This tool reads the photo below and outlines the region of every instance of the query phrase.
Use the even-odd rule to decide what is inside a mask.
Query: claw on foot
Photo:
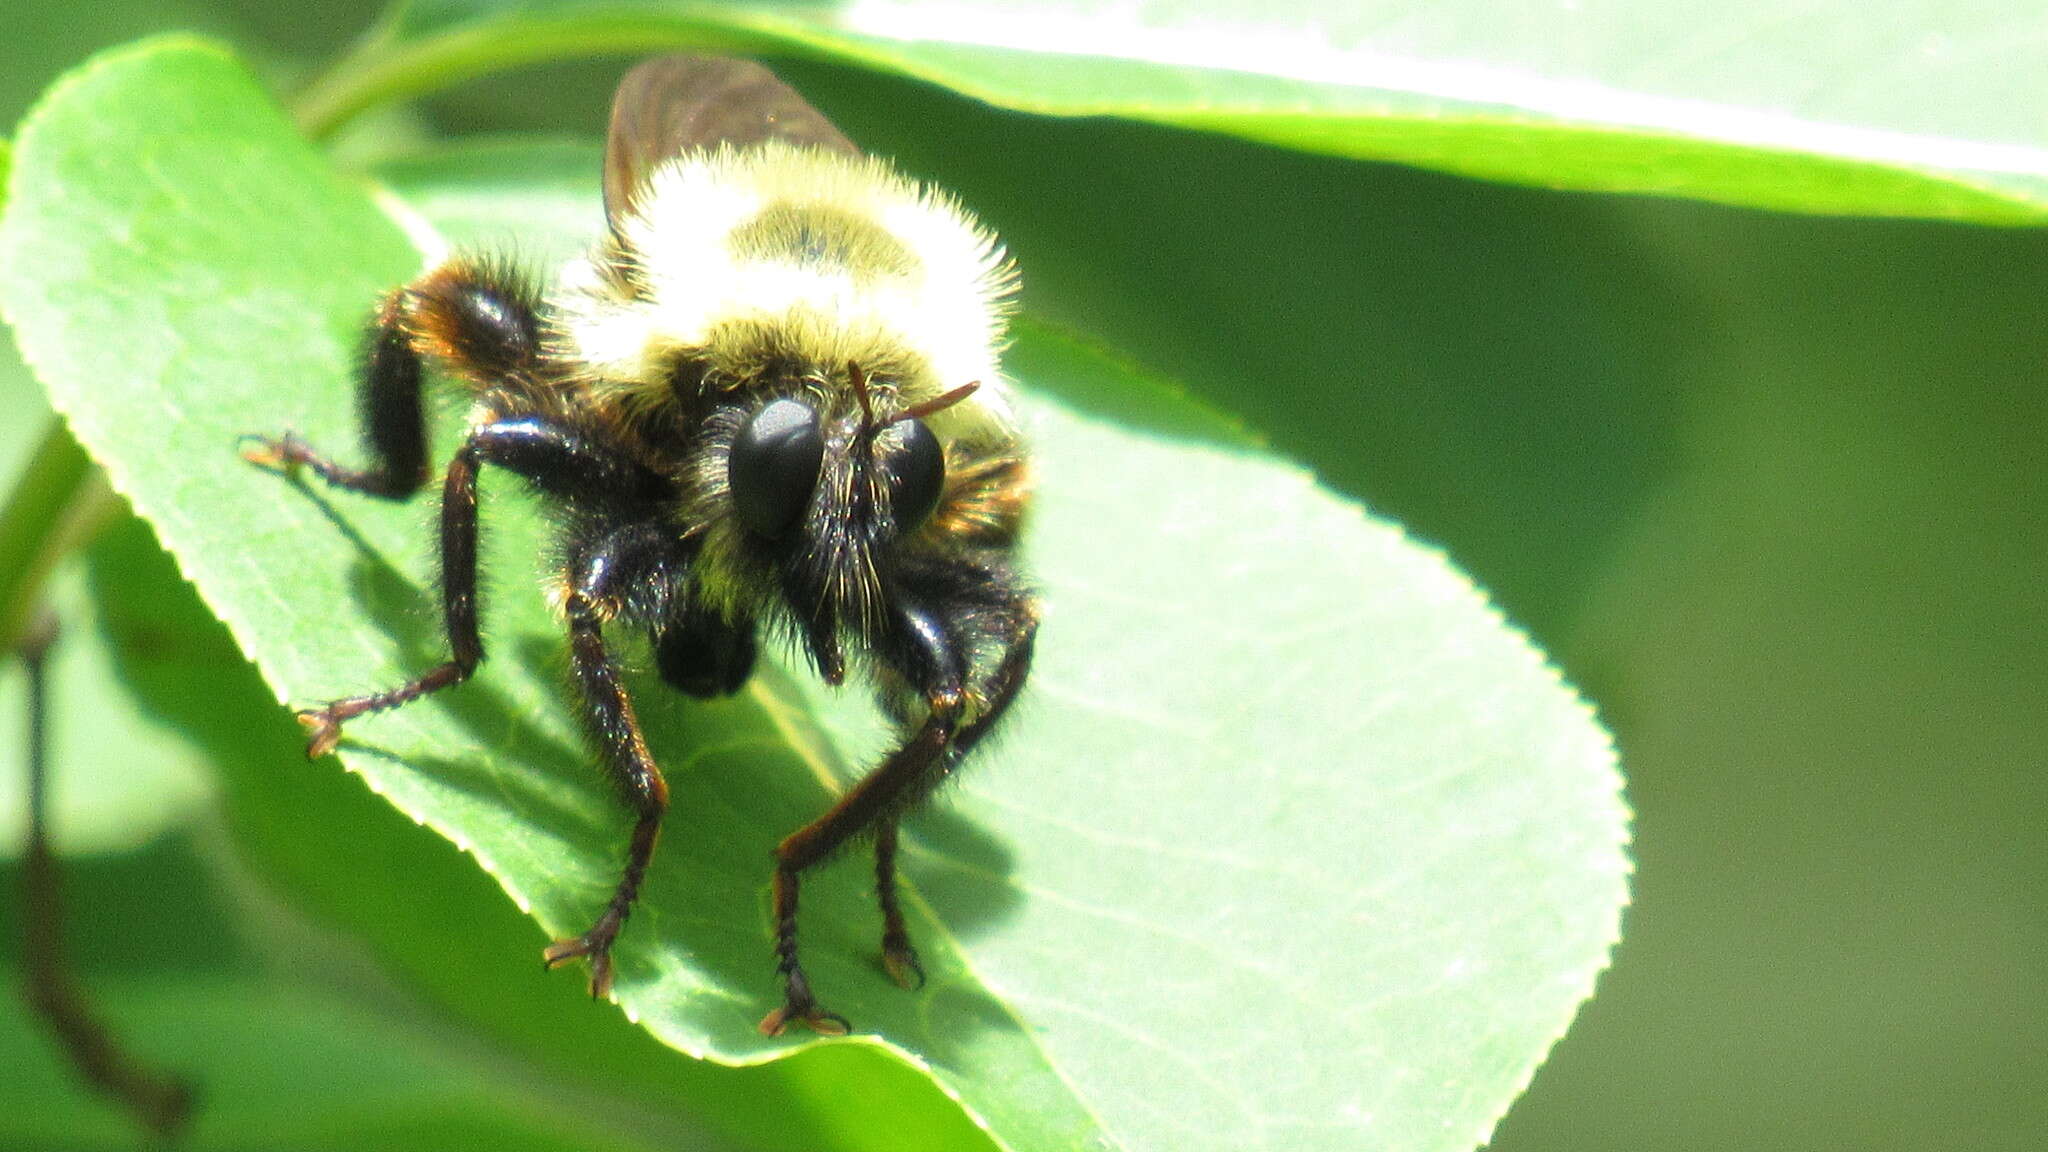
[[[820,1036],[844,1036],[851,1032],[850,1022],[835,1013],[825,1011],[813,1001],[791,1001],[767,1014],[758,1026],[760,1032],[767,1036],[779,1036],[791,1022],[802,1023]]]
[[[289,473],[295,463],[292,451],[292,437],[288,434],[283,438],[275,439],[255,434],[243,434],[237,438],[238,451],[242,458],[252,464],[270,471]]]
[[[593,999],[601,999],[609,995],[613,982],[613,972],[609,950],[611,941],[609,937],[601,941],[594,940],[591,933],[581,936],[557,940],[545,949],[543,955],[544,968],[552,969],[578,958],[588,958],[590,969],[590,993]]]
[[[926,974],[914,948],[907,940],[884,940],[882,959],[885,971],[899,987],[913,991],[922,988],[926,982]]]
[[[338,743],[341,736],[341,725],[329,708],[303,709],[295,713],[295,719],[309,733],[306,754],[309,759],[317,759],[331,752]]]

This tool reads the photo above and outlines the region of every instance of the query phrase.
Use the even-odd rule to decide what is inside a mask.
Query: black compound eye
[[[817,414],[801,402],[783,399],[770,403],[746,423],[732,447],[729,462],[729,482],[737,512],[751,532],[774,540],[786,534],[800,519],[817,484],[824,450]]]
[[[922,421],[913,419],[903,422],[904,432],[897,448],[888,458],[886,465],[894,521],[899,532],[908,532],[921,525],[937,506],[945,481],[944,451],[938,439]]]

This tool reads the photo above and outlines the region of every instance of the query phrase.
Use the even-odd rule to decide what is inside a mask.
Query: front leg
[[[843,1034],[849,1027],[845,1019],[820,1007],[797,955],[797,915],[800,873],[827,858],[852,839],[871,831],[877,836],[877,884],[884,911],[884,964],[899,983],[921,982],[923,974],[896,903],[894,877],[896,825],[903,812],[930,793],[957,764],[960,754],[1002,716],[1021,689],[1029,664],[1036,619],[1026,599],[1018,593],[1005,614],[962,610],[941,614],[899,605],[893,639],[880,655],[920,693],[926,706],[924,719],[906,741],[878,767],[860,780],[823,816],[785,839],[777,848],[773,893],[778,969],[785,982],[785,1003],[761,1020],[760,1031],[775,1036],[794,1020],[824,1034]],[[976,700],[969,698],[964,654],[979,637],[976,628],[999,627],[1005,655]]]
[[[825,859],[850,840],[892,816],[943,776],[963,698],[956,684],[929,695],[930,712],[920,729],[879,767],[863,778],[823,816],[783,840],[776,850],[777,866],[772,886],[779,974],[785,982],[785,1004],[765,1015],[758,1028],[765,1035],[779,1035],[792,1020],[825,1035],[843,1035],[851,1029],[845,1018],[822,1008],[812,992],[797,954],[797,915],[801,872]]]
[[[877,898],[883,917],[882,957],[884,968],[893,981],[906,990],[921,988],[926,980],[924,969],[909,936],[898,898],[896,880],[896,859],[899,847],[899,817],[887,817],[878,824],[875,835],[874,855]]]
[[[588,604],[572,594],[570,613],[571,663],[583,697],[586,720],[595,736],[607,767],[637,815],[623,872],[610,900],[590,928],[578,936],[557,940],[543,951],[544,966],[552,968],[577,958],[588,958],[590,966],[589,988],[593,999],[609,994],[613,979],[610,949],[636,901],[647,867],[653,856],[668,801],[666,782],[647,748],[633,706],[607,654],[599,620]]]
[[[591,995],[598,998],[609,993],[614,978],[610,949],[632,910],[656,846],[669,798],[666,782],[647,745],[631,700],[607,651],[602,626],[617,615],[625,597],[683,563],[682,544],[659,522],[632,524],[598,540],[574,561],[566,604],[573,674],[579,689],[583,717],[607,772],[636,816],[622,874],[609,901],[589,929],[580,935],[555,941],[542,953],[545,966],[552,968],[577,958],[589,959]]]
[[[989,633],[984,639],[1000,643],[1004,656],[994,672],[974,695],[979,707],[972,720],[961,726],[952,741],[951,756],[956,764],[997,725],[1020,691],[1029,671],[1038,619],[1027,601],[1019,594],[1003,611],[963,613],[955,631]],[[923,987],[927,977],[909,934],[897,894],[896,873],[900,816],[891,816],[877,825],[874,849],[876,892],[883,919],[882,966],[894,982],[909,991]]]

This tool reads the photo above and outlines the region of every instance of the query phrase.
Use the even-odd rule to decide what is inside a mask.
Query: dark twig
[[[94,1088],[116,1100],[156,1137],[169,1142],[179,1134],[191,1116],[192,1092],[188,1084],[174,1077],[145,1067],[120,1048],[104,1024],[96,1018],[64,961],[61,881],[49,841],[46,816],[49,726],[46,657],[58,634],[54,616],[44,609],[32,620],[19,645],[29,684],[28,769],[29,836],[24,868],[25,936],[24,944],[25,994],[32,1009],[40,1015],[80,1076]]]

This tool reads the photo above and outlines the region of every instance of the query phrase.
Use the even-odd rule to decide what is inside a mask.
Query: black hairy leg
[[[278,438],[244,436],[242,453],[252,463],[278,471],[310,470],[332,486],[391,499],[406,499],[424,485],[428,476],[427,435],[422,398],[422,357],[438,358],[458,375],[486,388],[510,377],[533,377],[539,364],[540,334],[537,293],[506,265],[455,259],[385,298],[366,336],[358,400],[364,443],[373,463],[360,469],[338,464],[290,432]]]
[[[1003,588],[980,588],[972,601],[949,602],[936,612],[899,600],[892,610],[893,626],[876,654],[923,699],[926,714],[901,745],[852,787],[821,817],[784,839],[778,847],[772,889],[778,969],[784,980],[784,1003],[761,1020],[759,1030],[773,1036],[795,1021],[830,1036],[849,1031],[847,1020],[820,1007],[797,956],[797,914],[801,874],[861,835],[875,835],[877,891],[884,915],[883,964],[900,984],[922,983],[923,972],[907,934],[897,902],[894,873],[898,819],[949,775],[963,754],[991,730],[1009,708],[1027,677],[1037,620],[1023,594]],[[969,716],[967,655],[986,642],[999,645],[1003,654],[994,672],[977,688],[978,710]],[[990,599],[1002,605],[999,611],[984,610]]]
[[[476,389],[515,397],[532,393],[543,374],[538,296],[510,266],[457,258],[386,298],[370,327],[359,398],[364,440],[374,463],[360,470],[337,464],[289,432],[280,438],[244,437],[243,456],[259,466],[289,472],[304,466],[333,486],[392,499],[405,499],[419,488],[425,478],[427,437],[421,391],[422,360],[433,357]],[[474,429],[445,470],[439,516],[444,627],[451,647],[450,659],[394,689],[345,698],[296,713],[309,734],[308,755],[314,758],[333,750],[348,719],[400,706],[468,679],[484,656],[477,615],[478,471],[487,462],[510,470],[570,505],[644,501],[665,494],[668,485],[644,467],[579,431],[533,416],[501,419]]]
[[[363,436],[373,463],[362,470],[335,463],[290,432],[278,438],[243,437],[243,457],[260,466],[289,473],[305,467],[333,486],[395,500],[408,498],[425,482],[427,438],[421,388],[423,354],[435,355],[457,372],[480,381],[490,375],[532,374],[538,357],[539,322],[534,294],[506,268],[457,260],[388,296],[370,326],[359,394]],[[337,700],[296,714],[309,734],[308,755],[315,758],[333,750],[345,721],[367,713],[392,708],[466,680],[483,657],[476,612],[477,471],[484,454],[473,437],[451,462],[444,477],[440,527],[444,622],[452,650],[450,659],[417,678],[391,690]]]
[[[466,680],[484,658],[477,608],[478,563],[478,472],[485,462],[511,471],[570,506],[625,507],[636,511],[667,496],[667,482],[635,461],[575,430],[533,416],[489,423],[473,429],[448,466],[443,488],[440,530],[443,616],[451,657],[415,679],[388,690],[340,699],[297,713],[309,733],[308,756],[318,757],[335,747],[345,722],[368,713],[391,709]]]
[[[884,969],[899,986],[911,991],[923,987],[927,977],[907,931],[896,891],[895,861],[899,848],[900,815],[885,818],[876,825],[874,850],[877,899],[883,916],[882,959]],[[956,765],[999,721],[1021,689],[1029,670],[1037,621],[1019,604],[1014,615],[1002,626],[1006,654],[982,692],[986,704],[983,711],[955,734],[949,754]]]
[[[573,561],[567,602],[572,659],[586,722],[610,774],[636,815],[624,871],[613,897],[588,931],[545,951],[549,967],[580,956],[590,958],[592,993],[601,996],[611,985],[610,946],[631,910],[655,846],[667,800],[666,785],[645,746],[630,703],[606,654],[601,625],[623,611],[639,619],[666,619],[671,581],[689,561],[665,517],[676,496],[671,482],[603,435],[552,413],[537,294],[506,266],[457,259],[388,297],[371,327],[359,405],[372,466],[356,470],[336,464],[290,434],[277,439],[247,438],[243,455],[259,465],[287,471],[303,466],[337,487],[400,500],[417,490],[425,474],[426,435],[420,387],[423,361],[436,359],[480,394],[486,415],[474,425],[444,473],[439,527],[443,618],[450,658],[395,688],[341,699],[297,713],[309,732],[309,757],[332,751],[349,719],[397,707],[469,679],[484,657],[477,609],[480,470],[486,463],[520,476],[565,511]],[[614,527],[588,540],[601,524]]]
[[[243,436],[242,455],[249,461],[263,467],[288,473],[304,467],[335,487],[396,500],[408,498],[425,483],[428,468],[427,439],[421,393],[422,359],[403,325],[403,290],[386,299],[370,332],[359,396],[364,439],[373,462],[368,468],[354,469],[331,460],[290,431],[275,439],[253,436]]]
[[[451,647],[451,657],[422,675],[392,689],[335,700],[319,707],[299,710],[295,716],[308,733],[307,756],[314,759],[329,753],[340,739],[344,722],[365,714],[391,709],[467,680],[484,657],[476,605],[478,521],[477,474],[482,460],[473,438],[458,451],[446,471],[443,487],[440,530],[444,628]]]
[[[669,798],[666,781],[648,749],[631,700],[607,651],[602,627],[649,587],[659,587],[680,562],[683,545],[660,522],[640,522],[612,531],[572,558],[566,602],[572,667],[585,723],[609,776],[636,817],[622,874],[613,895],[589,929],[578,936],[555,941],[543,953],[544,964],[551,968],[577,958],[589,959],[591,995],[599,998],[609,992],[614,974],[609,950],[633,907],[657,842]]]

